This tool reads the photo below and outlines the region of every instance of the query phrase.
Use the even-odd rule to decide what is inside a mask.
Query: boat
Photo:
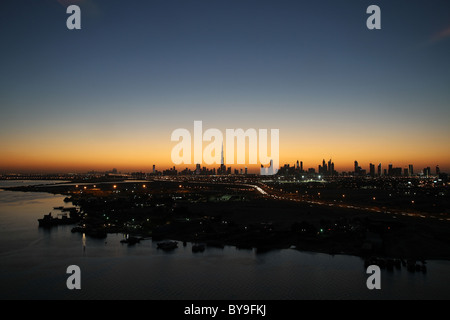
[[[411,259],[407,260],[407,270],[412,273],[414,273],[416,270],[416,261]]]
[[[237,244],[236,247],[239,250],[251,250],[253,249],[252,245],[244,243],[239,243],[241,244]]]
[[[212,240],[207,242],[207,246],[217,248],[224,249],[224,244],[219,241],[216,241]]]
[[[126,239],[124,239],[119,242],[124,243],[125,243],[129,245],[133,245],[137,243],[140,243],[141,238],[133,237],[131,236]]]
[[[51,211],[50,213],[46,215],[45,214],[43,218],[39,219],[38,218],[39,226],[42,227],[50,227],[54,226],[58,224],[58,219],[52,216]]]
[[[45,227],[47,228],[60,225],[67,225],[74,224],[80,220],[79,213],[79,212],[75,210],[70,212],[70,218],[66,212],[64,213],[57,214],[57,216],[53,217],[51,212],[40,219],[38,219],[39,225],[39,227]],[[60,216],[62,218],[57,218]]]
[[[205,245],[203,244],[196,244],[192,246],[192,252],[196,253],[197,252],[201,252],[205,251]]]
[[[61,219],[56,219],[58,220],[57,223],[59,225],[67,225],[76,223],[76,219],[70,217],[70,219],[67,214],[61,214]]]
[[[83,233],[85,232],[85,228],[80,226],[78,226],[73,228],[72,227],[71,232],[74,233],[78,232]]]
[[[174,241],[163,241],[165,242],[161,242],[157,243],[157,248],[162,250],[167,251],[173,250],[178,247],[178,242]]]
[[[92,237],[92,238],[103,239],[107,237],[107,232],[103,229],[87,229],[85,232],[86,235]]]

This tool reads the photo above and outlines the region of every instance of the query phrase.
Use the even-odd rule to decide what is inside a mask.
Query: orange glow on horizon
[[[123,134],[116,133],[108,134],[96,132],[72,133],[59,136],[49,135],[33,137],[32,135],[16,136],[0,141],[1,156],[0,161],[0,173],[42,172],[59,173],[71,172],[80,173],[91,171],[106,171],[115,168],[122,172],[151,172],[155,164],[158,172],[173,167],[171,151],[177,142],[170,142],[170,133],[168,129],[162,133],[138,132]],[[442,172],[450,172],[450,149],[445,147],[447,136],[443,134],[438,137],[424,135],[413,140],[399,134],[395,139],[388,133],[380,134],[374,138],[369,132],[353,136],[348,133],[334,134],[317,130],[302,134],[295,130],[280,130],[280,166],[287,164],[294,166],[297,160],[302,161],[304,170],[313,167],[316,171],[323,158],[327,162],[331,158],[338,172],[353,171],[353,164],[356,159],[362,168],[368,170],[370,162],[377,166],[380,162],[384,170],[391,162],[394,167],[405,167],[413,163],[415,173],[429,166],[433,170],[438,164]],[[233,170],[248,167],[248,172],[253,173],[259,172],[260,165],[230,165],[225,163],[227,167],[231,166]],[[195,164],[174,166],[180,171],[186,168],[195,170]],[[201,165],[210,169],[217,168],[221,165]],[[209,142],[203,142],[204,149]]]
[[[116,168],[122,172],[152,172],[154,164],[159,171],[175,167],[170,158],[170,149],[159,152],[138,152],[134,151],[118,153],[114,151],[93,152],[89,151],[78,153],[67,154],[55,152],[36,154],[29,156],[23,153],[6,152],[6,157],[0,160],[0,173],[42,172],[57,173],[70,172],[79,173],[94,171],[102,172]],[[394,167],[406,167],[410,164],[414,164],[414,169],[417,173],[425,167],[431,167],[433,171],[437,164],[443,173],[450,169],[450,156],[442,152],[435,152],[433,156],[428,156],[426,152],[418,154],[412,153],[399,153],[396,158],[392,153],[381,154],[367,153],[361,149],[354,153],[346,151],[328,153],[322,152],[321,148],[310,148],[302,152],[296,152],[290,148],[282,147],[280,151],[280,166],[287,164],[294,167],[297,161],[302,161],[304,170],[311,168],[317,170],[323,159],[327,162],[331,159],[335,165],[335,170],[339,172],[346,171],[353,171],[353,164],[356,159],[362,168],[368,170],[370,162],[377,166],[380,162],[384,170],[391,162]],[[230,164],[224,163],[228,167],[232,167],[232,171],[247,167],[250,174],[259,172],[260,164],[250,164],[244,165]],[[175,166],[178,171],[188,168],[194,170],[196,164],[182,164]],[[218,168],[221,164],[211,165],[200,164],[209,169]]]

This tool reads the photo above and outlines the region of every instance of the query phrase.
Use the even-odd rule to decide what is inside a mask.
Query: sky
[[[155,1],[79,0],[1,0],[0,8],[0,172],[81,172],[93,170],[150,171],[153,163],[160,169],[172,167],[171,150],[177,144],[169,139],[176,128],[185,128],[193,132],[194,120],[202,120],[204,129],[216,128],[224,132],[230,128],[280,129],[280,164],[303,161],[305,168],[316,167],[323,160],[332,158],[338,171],[352,170],[354,159],[366,170],[370,163],[403,167],[413,163],[416,171],[428,166],[450,172],[450,1],[410,1],[320,0],[316,1],[260,0],[162,0]],[[381,30],[368,30],[366,8],[374,3],[381,8]],[[81,30],[68,30],[66,6],[77,4],[81,10]]]

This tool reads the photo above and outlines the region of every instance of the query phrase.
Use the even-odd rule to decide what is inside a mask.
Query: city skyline
[[[318,160],[332,158],[338,171],[351,171],[355,158],[369,172],[369,163],[387,165],[391,163],[403,169],[412,163],[417,170],[438,165],[442,172],[450,172],[449,126],[450,112],[450,63],[449,2],[433,0],[433,5],[403,1],[376,1],[381,8],[382,30],[368,30],[366,25],[368,1],[248,1],[144,2],[126,6],[120,1],[76,0],[69,4],[79,4],[82,14],[82,30],[67,30],[66,25],[68,1],[49,1],[44,5],[25,0],[5,0],[0,6],[0,39],[4,45],[0,55],[2,70],[0,77],[0,172],[81,172],[119,167],[124,171],[152,171],[153,163],[162,168],[172,168],[170,134],[174,129],[188,127],[196,120],[203,120],[205,128],[276,128],[280,130],[280,164],[303,161],[305,167],[317,168]],[[260,165],[247,165],[249,172],[259,172]]]
[[[135,1],[111,0],[1,0],[0,7],[0,274],[1,298],[8,300],[109,300],[134,299],[155,301],[156,311],[176,318],[192,315],[232,317],[244,314],[274,318],[290,312],[272,301],[291,300],[294,314],[305,311],[296,302],[303,300],[449,299],[450,295],[450,13],[450,0],[157,0]]]
[[[326,176],[336,176],[344,174],[349,175],[378,177],[383,176],[418,176],[423,175],[436,176],[442,173],[445,174],[449,173],[438,164],[434,165],[418,166],[412,163],[405,165],[390,162],[385,164],[372,162],[365,164],[355,160],[352,166],[336,166],[334,161],[330,158],[327,162],[324,157],[321,162],[309,165],[301,160],[298,160],[293,163],[284,163],[278,168],[280,172],[287,169],[296,169],[296,173],[312,174]],[[202,164],[176,165],[172,164],[166,167],[155,164],[150,165],[146,168],[134,169],[118,169],[118,167],[97,169],[93,168],[86,170],[59,171],[55,170],[51,171],[0,171],[0,175],[23,174],[84,174],[88,173],[123,174],[139,173],[164,175],[164,173],[174,172],[181,174],[186,171],[193,174],[206,171],[209,174],[253,174],[262,175],[263,169],[268,169],[273,166],[272,162],[268,165],[224,165],[224,157],[222,154],[221,159],[221,164],[209,165]]]

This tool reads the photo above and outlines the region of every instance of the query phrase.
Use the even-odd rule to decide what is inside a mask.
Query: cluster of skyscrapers
[[[304,175],[313,176],[330,177],[339,175],[344,176],[364,177],[369,176],[373,178],[382,176],[391,177],[411,177],[417,175],[428,177],[432,176],[431,168],[429,167],[424,168],[421,172],[414,172],[414,166],[411,164],[404,168],[398,167],[394,167],[393,164],[389,164],[388,167],[383,169],[381,162],[377,165],[370,163],[368,172],[359,165],[358,161],[354,161],[354,167],[353,171],[347,172],[342,172],[339,174],[335,169],[334,162],[330,159],[327,163],[324,158],[321,164],[318,165],[318,170],[311,168],[304,170],[302,161],[297,161],[294,166],[287,164],[280,168],[279,173],[285,175],[306,174]],[[436,166],[436,177],[440,174],[439,166]]]
[[[343,172],[339,175],[347,176],[364,177],[369,176],[373,178],[382,176],[393,177],[410,177],[417,175],[428,177],[432,176],[431,167],[424,168],[421,172],[415,173],[413,165],[411,164],[404,168],[398,167],[394,167],[393,164],[389,164],[388,167],[383,169],[381,162],[377,165],[370,163],[368,172],[359,165],[358,161],[354,160],[354,170],[349,172]],[[278,173],[285,175],[312,175],[322,177],[329,177],[338,176],[339,174],[335,169],[335,163],[330,159],[327,163],[324,158],[321,164],[318,165],[318,170],[311,168],[304,170],[303,165],[303,161],[297,161],[293,167],[287,164],[279,168],[274,168],[273,159],[268,167],[261,166],[260,171],[260,175],[274,175]],[[226,167],[224,163],[223,147],[222,146],[221,161],[220,167],[210,169],[197,164],[195,170],[186,168],[178,173],[175,167],[163,171],[162,175],[220,175],[243,174],[247,175],[248,171],[247,167],[239,169],[234,169],[233,173],[231,167]],[[154,164],[152,174],[154,175],[162,174],[157,171]],[[437,165],[435,171],[437,177],[440,173],[440,169]]]
[[[331,159],[327,162],[323,158],[322,164],[318,166],[318,171],[315,170],[315,168],[309,168],[306,170],[304,170],[302,161],[297,161],[295,165],[291,167],[288,163],[279,169],[280,174],[288,174],[286,175],[299,174],[317,175],[322,176],[337,176],[338,174],[334,168],[334,163]]]
[[[413,164],[409,164],[408,167],[403,168],[399,167],[395,167],[391,164],[389,164],[387,169],[382,169],[382,165],[383,164],[379,163],[376,171],[374,164],[370,163],[369,168],[369,176],[374,177],[388,176],[393,177],[411,177],[415,175]],[[364,170],[358,165],[358,161],[354,161],[354,172],[355,176],[367,176],[366,170]],[[431,176],[431,167],[427,167],[422,170],[421,175],[427,177]],[[440,174],[439,166],[437,166],[435,171],[436,175]]]

